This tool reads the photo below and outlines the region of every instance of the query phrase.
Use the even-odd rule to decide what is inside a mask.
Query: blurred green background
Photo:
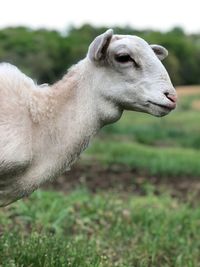
[[[177,89],[179,100],[177,109],[164,118],[156,118],[149,115],[133,112],[125,112],[119,122],[104,128],[92,142],[87,150],[69,172],[60,177],[55,181],[47,184],[28,198],[17,202],[0,210],[0,266],[5,267],[75,266],[79,267],[92,266],[144,267],[151,266],[174,267],[200,267],[200,209],[199,205],[200,193],[200,128],[199,118],[200,104],[200,46],[200,34],[187,35],[182,29],[177,27],[167,32],[139,31],[128,27],[114,29],[115,33],[139,35],[149,42],[164,45],[169,51],[170,55],[164,62]],[[35,30],[23,27],[0,29],[0,61],[7,61],[16,65],[26,73],[41,83],[46,82],[52,83],[61,77],[70,66],[85,56],[89,43],[99,34],[105,31],[105,28],[95,28],[90,25],[85,25],[79,28],[72,27],[65,33],[43,29]]]
[[[104,32],[108,28],[102,27],[96,28],[86,24],[78,28],[70,27],[64,32],[53,31],[45,29],[34,30],[24,27],[20,27],[0,29],[0,61],[7,61],[16,65],[26,73],[40,82],[53,82],[63,75],[70,66],[86,56],[88,46],[96,36]],[[129,27],[125,28],[114,27],[114,32],[120,34],[126,34],[137,35],[143,38],[148,42],[152,44],[159,44],[165,46],[169,50],[170,56],[163,61],[175,85],[191,85],[200,83],[200,73],[199,69],[200,61],[200,34],[186,34],[182,28],[176,27],[167,32],[163,32],[148,30],[140,31]]]

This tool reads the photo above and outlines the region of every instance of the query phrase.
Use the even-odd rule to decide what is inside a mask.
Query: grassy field
[[[182,88],[178,90],[179,94],[179,104],[177,109],[170,115],[159,119],[146,114],[126,112],[121,120],[117,123],[103,129],[99,138],[94,141],[87,153],[90,161],[90,156],[104,164],[122,164],[130,167],[140,172],[144,172],[151,175],[156,175],[160,177],[169,177],[186,176],[195,177],[200,176],[200,166],[199,162],[200,154],[200,126],[198,122],[199,118],[199,110],[197,104],[200,99],[200,87],[193,87],[189,95],[187,88]]]
[[[0,210],[0,267],[62,267],[66,266],[77,267],[194,267],[200,266],[200,176],[200,126],[199,122],[200,102],[200,87],[179,88],[179,104],[177,110],[165,118],[155,118],[146,114],[126,112],[119,122],[103,129],[72,171],[51,184],[36,192],[29,198],[17,202]]]
[[[67,266],[81,267],[98,266],[112,266],[127,267],[136,266],[140,267],[155,266],[175,266],[180,267],[187,266],[200,267],[200,256],[199,252],[200,246],[200,209],[193,202],[181,203],[166,194],[158,196],[149,193],[145,196],[136,197],[129,195],[102,192],[94,195],[86,190],[79,189],[66,196],[60,193],[38,191],[28,200],[24,202],[19,202],[1,212],[1,225],[5,231],[0,240],[1,266],[7,267],[14,266],[43,266],[47,267],[52,266],[62,267]]]

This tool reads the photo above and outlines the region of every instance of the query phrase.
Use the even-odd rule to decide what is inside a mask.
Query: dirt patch
[[[177,93],[179,97],[184,96],[191,95],[195,95],[200,94],[200,86],[178,86],[177,88],[176,86]]]
[[[199,111],[200,109],[200,100],[195,100],[194,102],[193,100],[192,107],[192,108]]]
[[[184,199],[188,198],[188,195],[192,195],[200,199],[200,177],[193,178],[189,177],[163,178],[141,174],[138,173],[134,170],[123,166],[115,165],[108,167],[104,167],[94,162],[92,165],[86,165],[79,163],[74,166],[71,171],[61,176],[51,183],[51,182],[46,183],[43,187],[43,189],[53,190],[60,191],[67,193],[73,190],[78,187],[83,186],[87,188],[92,192],[103,191],[107,190],[110,191],[122,192],[131,193],[138,195],[146,195],[150,191],[153,193],[158,194],[166,192],[170,193],[172,196],[177,197]]]

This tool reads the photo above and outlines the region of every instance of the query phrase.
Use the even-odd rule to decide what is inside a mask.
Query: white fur
[[[96,38],[90,46],[87,57],[69,70],[62,80],[51,86],[46,85],[40,86],[36,85],[32,80],[21,72],[14,66],[4,63],[0,64],[0,196],[0,205],[5,205],[33,192],[42,182],[56,177],[67,169],[87,146],[91,137],[95,135],[100,128],[119,119],[124,109],[146,112],[158,116],[167,115],[175,106],[165,93],[175,96],[176,94],[165,69],[151,47],[141,38],[134,36],[113,35],[111,30]],[[136,69],[132,62],[120,63],[115,60],[116,53],[130,54],[139,63],[140,68]],[[163,57],[165,50],[161,48],[159,58]]]

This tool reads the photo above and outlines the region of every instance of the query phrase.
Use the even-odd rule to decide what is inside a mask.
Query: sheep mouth
[[[175,107],[175,105],[165,105],[157,103],[152,101],[148,101],[149,103],[155,106],[157,106],[163,109],[170,111],[174,109]]]

